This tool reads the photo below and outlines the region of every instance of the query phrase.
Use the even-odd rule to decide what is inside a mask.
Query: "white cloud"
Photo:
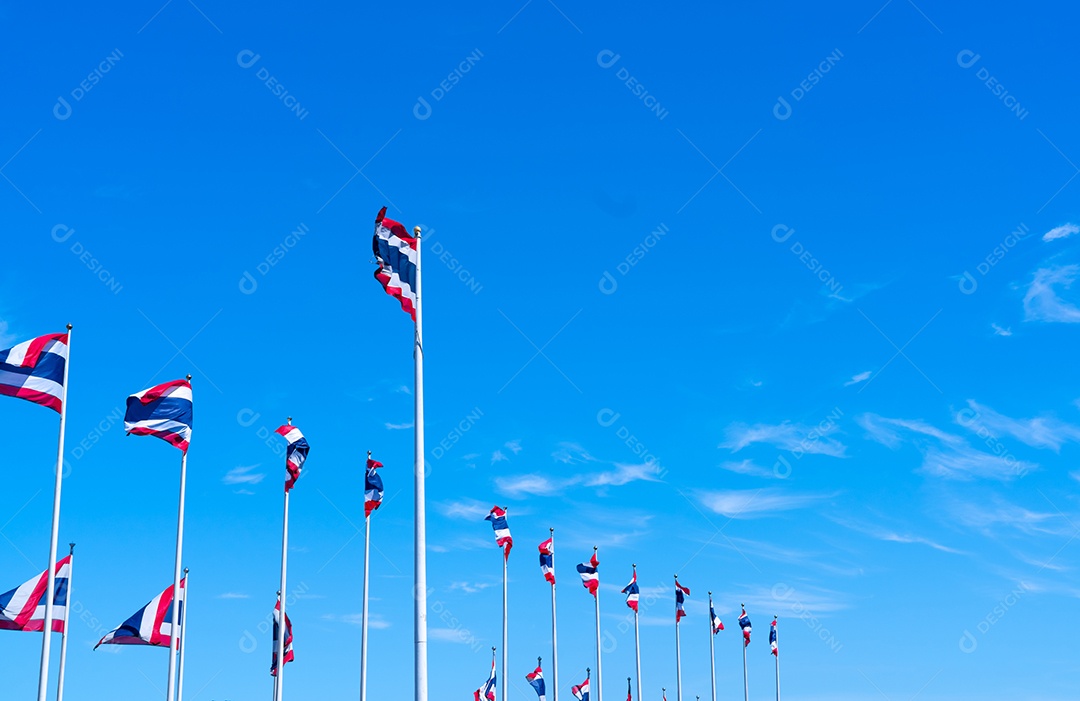
[[[994,498],[988,503],[979,503],[955,501],[948,507],[955,521],[993,537],[995,527],[1007,527],[1029,535],[1044,535],[1073,536],[1075,530],[1068,518],[1059,513],[1038,512],[1007,502],[1000,498]]]
[[[990,408],[979,404],[972,400],[968,400],[968,405],[975,414],[971,418],[965,411],[959,422],[978,434],[983,426],[992,433],[1009,435],[1032,447],[1050,449],[1058,452],[1063,444],[1071,442],[1080,442],[1080,426],[1070,424],[1049,416],[1027,419],[1015,419],[1005,416]]]
[[[428,638],[433,641],[454,643],[475,646],[481,645],[482,641],[465,628],[436,628],[428,630]]]
[[[1051,268],[1041,268],[1037,270],[1028,288],[1023,301],[1026,321],[1037,321],[1071,323],[1080,323],[1080,308],[1060,297],[1057,288],[1069,289],[1080,273],[1080,267],[1076,264]]]
[[[1008,481],[1038,468],[1035,464],[1019,460],[1009,454],[1001,456],[977,450],[967,446],[952,448],[944,451],[934,448],[925,452],[921,470],[932,475],[949,479],[968,481],[975,478],[982,478]]]
[[[580,464],[588,462],[596,462],[597,460],[592,456],[581,446],[575,443],[560,443],[558,449],[551,456],[557,461],[566,464]]]
[[[523,450],[519,440],[512,440],[505,443],[504,447],[511,451],[515,455],[519,454]]]
[[[765,478],[777,478],[778,476],[773,470],[758,465],[747,459],[739,462],[731,461],[722,463],[719,467],[723,470],[739,474]]]
[[[1080,232],[1080,227],[1074,224],[1068,223],[1055,227],[1044,234],[1042,240],[1046,242],[1066,238],[1072,235]]]
[[[395,423],[385,422],[385,428],[389,430],[404,430],[413,428],[414,426],[413,422],[396,424]]]
[[[495,450],[491,457],[491,463],[493,464],[504,461],[508,461],[510,459],[500,450]]]
[[[439,502],[434,504],[435,510],[445,517],[450,518],[464,520],[483,520],[489,513],[491,507],[485,502],[469,499],[463,499],[445,502]]]
[[[246,484],[259,484],[265,477],[265,473],[253,473],[252,471],[260,466],[260,464],[246,466],[239,466],[228,471],[222,478],[223,483],[227,485]]]
[[[946,433],[924,421],[920,420],[892,419],[873,414],[864,414],[856,419],[857,423],[867,431],[867,437],[888,447],[895,449],[903,442],[899,432],[894,429],[901,429],[905,431],[929,436],[949,445],[961,445],[965,442],[958,436]]]
[[[714,512],[730,518],[751,518],[768,515],[769,513],[799,509],[815,505],[833,496],[828,494],[795,494],[784,492],[778,489],[752,489],[750,490],[727,490],[700,492],[697,497],[705,507]]]
[[[1014,335],[1010,328],[1001,327],[1001,326],[995,323],[990,323],[995,335],[999,336],[1008,337]]]
[[[250,595],[245,593],[231,592],[227,592],[218,595],[217,598],[220,599],[232,600],[241,599],[246,599],[250,598]]]
[[[755,443],[769,444],[781,449],[800,454],[820,454],[835,457],[846,457],[846,446],[827,436],[837,430],[835,423],[831,423],[824,429],[785,422],[778,425],[733,423],[725,429],[725,439],[718,447],[730,449],[733,453]]]
[[[615,470],[602,472],[584,476],[583,481],[586,486],[621,486],[636,481],[642,481],[657,482],[661,481],[658,475],[658,466],[654,464],[641,464],[637,465],[615,464]]]
[[[495,479],[495,483],[499,492],[513,498],[518,498],[529,495],[547,496],[559,493],[564,484],[545,476],[537,474],[525,474],[514,476],[500,476]]]
[[[363,622],[363,613],[352,613],[350,614],[323,614],[320,618],[325,621],[345,623],[351,625],[361,626]],[[368,624],[369,628],[379,630],[391,627],[390,623],[377,617],[369,615]]]
[[[456,582],[452,582],[447,589],[450,591],[461,591],[468,594],[477,593],[493,586],[494,586],[494,583],[487,583],[475,582],[471,583],[466,581],[460,581]]]
[[[941,544],[923,537],[909,534],[902,534],[894,530],[880,526],[847,519],[831,518],[837,524],[881,541],[908,544],[921,544],[943,552],[954,554],[964,554],[963,552]]]
[[[855,375],[848,381],[844,383],[844,386],[851,386],[865,381],[869,379],[872,375],[872,371],[865,371]]]

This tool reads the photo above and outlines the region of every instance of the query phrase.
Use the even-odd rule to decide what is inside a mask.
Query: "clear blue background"
[[[269,696],[270,635],[265,626],[278,584],[283,456],[274,429],[291,414],[313,447],[292,504],[290,579],[297,660],[285,670],[288,699],[355,698],[358,692],[363,457],[369,448],[386,466],[387,503],[374,519],[370,698],[412,697],[412,333],[408,319],[372,278],[371,225],[379,206],[408,226],[425,225],[431,699],[467,698],[484,681],[500,629],[500,556],[483,516],[494,502],[507,506],[516,546],[510,558],[510,698],[535,698],[523,678],[540,655],[550,676],[549,601],[534,547],[556,527],[563,697],[593,663],[593,608],[572,567],[600,546],[607,699],[619,698],[634,661],[620,589],[639,565],[646,698],[675,697],[673,572],[692,590],[682,631],[684,698],[709,697],[706,594],[711,588],[728,629],[716,637],[720,699],[742,693],[737,608],[745,602],[756,630],[748,653],[752,697],[774,694],[767,624],[778,615],[786,699],[1073,699],[1077,697],[1078,372],[1075,357],[1079,236],[1043,234],[1080,221],[1074,9],[918,1],[732,5],[550,2],[329,6],[175,1],[88,7],[10,4],[0,9],[5,78],[0,203],[8,255],[0,283],[4,346],[74,324],[61,543],[78,542],[66,700],[161,698],[168,653],[144,648],[90,651],[95,642],[171,582],[179,452],[160,441],[124,436],[118,413],[127,394],[192,372],[197,418],[190,456],[185,563],[193,570],[187,700],[245,701]],[[16,586],[46,566],[56,415],[26,402],[3,400],[5,492],[0,514],[0,590]],[[32,698],[40,646],[37,635],[0,634],[6,697]],[[298,101],[295,112],[265,85],[270,76]]]

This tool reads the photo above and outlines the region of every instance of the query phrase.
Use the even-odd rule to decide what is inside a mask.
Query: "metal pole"
[[[709,619],[710,660],[711,676],[711,701],[717,701],[716,692],[715,648],[714,638],[716,633],[714,629],[714,624],[712,620],[713,604],[710,591],[708,593],[710,614]]]
[[[423,360],[421,282],[421,230],[418,225],[414,230],[417,246],[414,358],[415,383],[414,392],[415,399],[414,408],[414,461],[415,503],[414,581],[415,701],[428,701],[427,626],[427,602],[425,484],[423,384]]]
[[[641,670],[640,640],[638,611],[634,611],[635,632],[636,673],[637,685],[637,696],[640,701],[643,699],[642,691]],[[636,564],[633,565],[634,573],[634,579],[636,582]]]
[[[744,682],[744,701],[749,701],[748,684],[747,664],[746,649],[747,646],[745,636],[743,639],[743,660]],[[745,604],[742,604],[742,610],[745,611]]]
[[[361,680],[360,697],[361,701],[366,701],[367,672],[368,632],[369,573],[370,531],[370,516],[365,513],[365,541],[363,575],[362,604],[361,660]],[[371,451],[368,451],[368,460],[371,460]]]
[[[601,631],[599,597],[599,579],[595,596],[596,639],[597,649],[597,669],[598,673],[596,683],[597,693],[596,695],[597,701],[602,701],[602,664],[601,657],[602,653],[601,646]],[[594,546],[594,555],[598,548]]]
[[[558,701],[558,666],[557,643],[556,608],[556,584],[552,582],[551,587],[552,632],[553,652],[553,670],[552,674],[553,688],[553,701]],[[553,533],[555,528],[549,528],[549,533],[552,540],[552,553],[554,553]],[[552,554],[552,567],[554,568],[554,555]]]
[[[174,602],[179,592],[180,587],[185,507],[186,481],[187,449],[182,452],[178,513],[176,546],[174,560],[173,594]],[[178,644],[178,638],[175,634],[170,636],[170,644],[168,678],[166,694],[167,701],[174,701],[176,692],[176,668]],[[185,378],[190,382],[191,378],[190,374]]]
[[[508,662],[507,642],[508,636],[508,612],[507,589],[507,562],[506,551],[503,550],[504,558],[502,570],[503,570],[503,615],[502,638],[502,687],[501,691],[503,700],[507,701],[508,697],[507,694],[508,672],[507,668]]]
[[[277,644],[277,669],[275,691],[277,701],[283,701],[283,679],[285,640],[287,635],[286,614],[286,591],[288,533],[289,511],[289,491],[286,491],[284,497],[282,552],[280,579],[280,611],[279,634]]]
[[[677,700],[682,701],[681,665],[680,634],[680,626],[678,620],[675,625],[676,631],[676,655],[677,677]]]
[[[50,650],[53,615],[53,600],[55,593],[55,564],[57,553],[63,470],[63,459],[66,421],[68,380],[71,356],[71,334],[72,324],[67,324],[67,345],[68,351],[64,366],[63,385],[61,389],[61,407],[57,458],[55,471],[54,492],[49,558],[47,570],[47,591],[43,629],[43,638],[38,690],[38,701],[46,701],[50,656]]]
[[[184,673],[186,657],[187,637],[187,622],[189,583],[189,569],[185,567],[183,582],[183,595],[181,607],[179,632],[180,638],[178,650],[179,661],[177,701],[182,701],[183,697],[184,679]],[[176,634],[175,620],[172,634]]]
[[[780,701],[780,672],[778,650],[777,648],[777,654],[774,655],[775,659],[776,687],[776,697],[777,701]],[[775,626],[777,619],[774,615],[774,630],[776,630]],[[778,633],[777,635],[777,645],[778,643]]]
[[[66,666],[68,626],[70,618],[69,613],[72,603],[73,551],[76,543],[69,543],[69,556],[71,559],[69,563],[69,569],[64,621],[64,628],[62,636],[57,697],[57,701],[63,701]]]

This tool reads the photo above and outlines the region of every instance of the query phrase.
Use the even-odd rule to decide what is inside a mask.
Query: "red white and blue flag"
[[[690,595],[690,589],[681,585],[676,578],[675,580],[676,596],[676,624],[686,615],[684,608],[684,595]]]
[[[770,633],[770,642],[771,652],[774,656],[778,656],[777,624],[777,620],[775,617],[771,624]]]
[[[581,685],[576,685],[572,686],[571,691],[575,698],[581,701],[589,701],[590,679],[588,675],[586,679]]]
[[[533,672],[526,675],[526,679],[534,689],[538,695],[538,701],[546,701],[546,689],[541,667],[539,665]]]
[[[62,407],[64,372],[68,357],[68,334],[62,333],[42,336],[19,344],[7,350],[0,351],[0,394],[24,399],[60,412]]]
[[[622,589],[622,593],[626,594],[626,605],[636,612],[638,612],[639,594],[639,587],[636,578],[636,570],[635,568],[631,582],[627,586]]]
[[[597,595],[599,581],[598,580],[598,560],[595,550],[590,560],[590,562],[579,564],[576,567],[581,577],[583,585],[594,597]]]
[[[382,285],[386,292],[399,300],[403,310],[416,320],[417,260],[418,262],[417,239],[409,236],[403,225],[385,217],[386,209],[384,206],[377,215],[373,240],[373,251],[379,267],[374,273],[375,277]]]
[[[710,616],[712,631],[714,635],[725,629],[722,621],[715,611],[710,596]]]
[[[288,444],[286,455],[286,466],[288,475],[285,484],[285,493],[289,492],[294,486],[301,473],[302,467],[310,450],[310,446],[299,429],[291,424],[287,424],[279,427],[276,432],[284,437]]]
[[[103,644],[147,645],[169,647],[173,633],[174,609],[173,585],[169,585],[164,591],[115,629],[107,633],[97,644],[94,649]],[[181,620],[183,600],[186,589],[186,577],[180,581],[181,593],[179,598],[180,608],[174,620]],[[179,629],[179,622],[175,628]]]
[[[272,660],[270,675],[276,678],[278,666],[277,653],[279,637],[279,625],[281,616],[280,609],[280,596],[275,605],[273,617]],[[294,660],[293,645],[293,635],[291,621],[286,612],[285,619],[284,662],[286,664]]]
[[[541,570],[545,578],[551,585],[555,585],[555,579],[553,557],[553,539],[549,538],[538,546],[539,550],[539,561]]]
[[[369,517],[373,511],[379,508],[383,499],[384,487],[381,477],[376,471],[379,468],[383,467],[382,463],[372,459],[369,457],[366,464],[365,485],[365,518]]]
[[[19,630],[31,632],[43,631],[46,605],[45,596],[48,585],[48,571],[43,572],[13,590],[0,594],[0,630]],[[67,616],[68,583],[70,578],[71,560],[70,555],[55,564],[55,581],[52,628],[54,632],[64,633]]]
[[[504,559],[508,559],[508,556],[513,544],[512,537],[508,525],[506,517],[506,510],[494,505],[485,520],[491,521],[497,545],[503,548],[504,555]]]
[[[744,643],[744,647],[749,645],[751,637],[751,622],[746,612],[744,606],[742,609],[741,615],[738,621],[743,633]]]
[[[162,439],[186,453],[192,432],[193,406],[191,384],[186,380],[174,380],[128,396],[125,418],[125,431],[129,434],[154,436]]]
[[[496,697],[495,693],[496,681],[496,668],[494,654],[489,678],[485,684],[479,689],[474,692],[474,701],[495,701]]]

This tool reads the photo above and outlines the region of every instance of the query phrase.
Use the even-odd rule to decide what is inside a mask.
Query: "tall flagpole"
[[[717,701],[716,690],[715,648],[715,644],[714,640],[716,632],[714,629],[714,624],[712,618],[713,604],[710,591],[708,594],[710,615],[709,613],[709,626],[711,682],[711,701]]]
[[[503,550],[504,559],[502,568],[503,580],[502,579],[503,607],[502,644],[502,687],[501,691],[503,700],[507,701],[508,697],[507,694],[508,672],[507,667],[508,653],[507,649],[508,643],[508,609],[507,586],[507,572],[508,554],[504,547]]]
[[[599,594],[599,580],[597,586],[596,593],[594,597],[595,603],[596,632],[597,656],[597,669],[598,673],[596,683],[597,693],[596,697],[598,701],[602,701],[602,685],[601,640]],[[594,546],[594,557],[598,549]]]
[[[677,613],[675,626],[676,638],[676,650],[677,684],[677,701],[682,701],[681,659],[680,638],[680,625]],[[677,574],[675,578],[678,587]]]
[[[743,642],[743,651],[744,685],[744,701],[749,701],[747,667],[746,646],[746,640],[744,637]],[[745,611],[745,604],[741,604],[743,611]]]
[[[414,230],[417,245],[416,284],[414,367],[415,371],[414,406],[414,479],[415,485],[414,602],[415,672],[415,701],[428,701],[427,626],[426,540],[424,434],[423,385],[423,360],[421,282],[421,229],[418,225]]]
[[[556,585],[553,581],[551,585],[552,634],[553,652],[553,674],[552,678],[553,684],[553,701],[558,701],[558,666],[557,643],[556,608]],[[549,530],[549,535],[552,541],[552,566],[554,569],[554,548],[553,535],[554,529],[552,526]]]
[[[276,701],[283,701],[283,671],[285,664],[284,657],[285,639],[287,635],[286,615],[287,569],[288,530],[289,516],[289,500],[290,490],[286,489],[284,495],[282,548],[280,580],[280,616],[279,633],[277,645],[277,658],[278,662],[275,689]],[[292,417],[288,417],[288,425],[291,425]]]
[[[175,601],[180,589],[182,554],[184,526],[186,483],[187,449],[182,452],[178,512],[178,519],[176,545],[174,559],[173,597]],[[167,701],[174,701],[176,693],[176,668],[178,645],[178,636],[174,634],[170,636]],[[186,378],[190,384],[191,377],[189,373]]]
[[[775,656],[774,654],[775,660],[776,686],[776,697],[777,701],[780,701],[780,668],[779,664],[778,647]],[[774,616],[773,629],[775,632],[776,628],[777,617]],[[777,636],[777,645],[778,643],[778,634]]]
[[[640,701],[643,699],[642,691],[641,672],[640,640],[638,611],[634,610],[635,636],[636,675],[637,683],[637,696]],[[634,580],[636,583],[636,564],[633,564],[634,576]]]
[[[70,617],[69,613],[71,609],[72,601],[73,555],[73,550],[76,543],[69,543],[69,569],[64,621],[64,628],[62,636],[57,697],[57,701],[63,701],[65,677],[67,649],[68,627]]]
[[[283,664],[280,656],[275,658],[272,668],[275,673],[272,678],[272,697],[273,701],[277,701],[278,695],[277,677]],[[279,637],[283,637],[285,633],[284,624],[283,626],[284,619],[280,617],[280,613],[278,613],[277,630]],[[281,594],[280,589],[277,593],[277,606],[280,612]],[[277,644],[275,640],[275,649]]]
[[[189,569],[185,568],[183,572],[183,597],[181,606],[179,634],[180,638],[178,649],[179,666],[178,675],[177,701],[183,701],[184,677],[185,662],[187,656],[186,652],[187,642],[187,621],[189,586]],[[174,636],[175,634],[175,622],[174,624]],[[59,699],[56,701],[63,701]]]
[[[366,701],[368,634],[369,568],[370,536],[370,515],[365,512],[365,539],[362,594],[362,612],[360,688],[360,701]],[[370,463],[372,453],[368,450],[367,458]]]
[[[67,324],[67,341],[68,351],[64,366],[63,383],[61,390],[61,404],[58,449],[55,473],[54,492],[49,559],[47,571],[47,591],[43,629],[43,638],[38,690],[38,701],[46,701],[50,656],[51,637],[53,616],[53,601],[55,593],[55,563],[57,556],[58,538],[63,470],[63,460],[66,423],[68,378],[71,358],[71,336],[72,324]]]

